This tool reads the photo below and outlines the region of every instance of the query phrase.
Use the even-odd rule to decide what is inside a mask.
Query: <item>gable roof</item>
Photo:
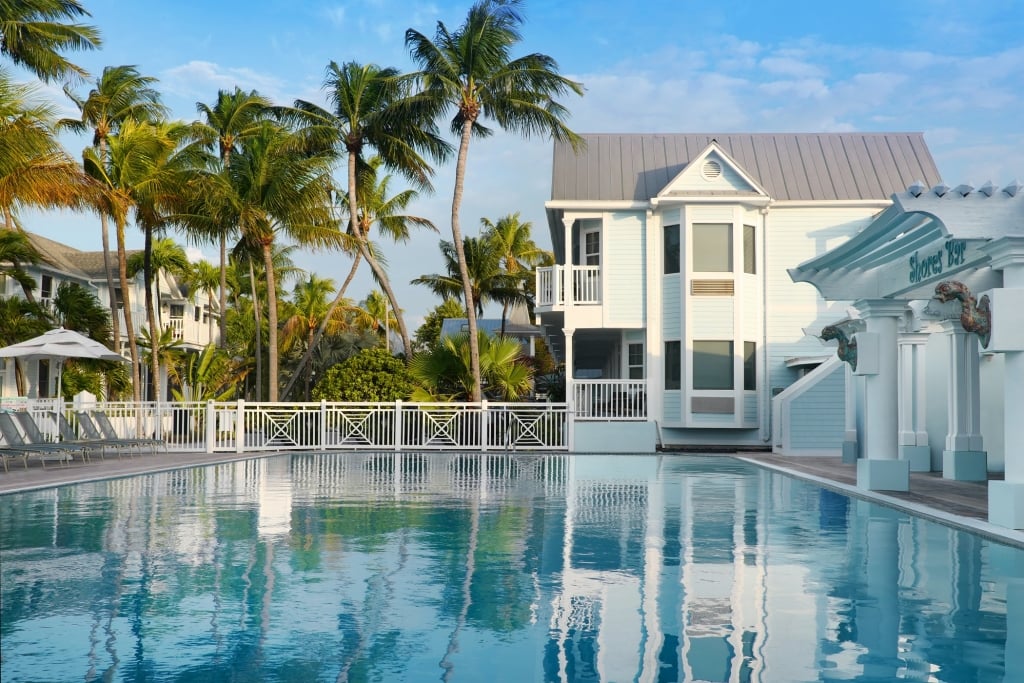
[[[102,251],[83,251],[32,232],[26,232],[30,240],[43,257],[44,262],[41,266],[49,265],[64,273],[86,280],[95,280],[105,278]],[[113,252],[111,264],[113,273],[116,278],[117,255]],[[126,254],[130,256],[140,250],[127,250]]]
[[[634,201],[645,202],[654,197],[691,162],[714,142],[775,200],[885,200],[919,180],[930,186],[940,182],[940,175],[921,133],[825,133],[639,134],[584,134],[586,147],[577,155],[567,143],[554,143],[552,200]]]

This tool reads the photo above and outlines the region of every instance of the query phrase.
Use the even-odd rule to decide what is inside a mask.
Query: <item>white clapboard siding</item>
[[[693,339],[732,339],[734,335],[734,298],[730,296],[692,296],[690,300],[690,308],[688,324]]]
[[[681,338],[681,286],[679,274],[663,275],[662,280],[663,291],[662,296],[662,327],[663,335],[666,340],[675,340]]]
[[[789,413],[790,422],[788,426],[789,444],[792,450],[840,448],[844,437],[845,421],[845,364],[839,363],[829,372],[801,394],[792,400]]]
[[[602,270],[604,311],[606,327],[643,327],[645,320],[646,283],[645,262],[645,227],[643,217],[636,212],[621,212],[608,215],[603,224]]]

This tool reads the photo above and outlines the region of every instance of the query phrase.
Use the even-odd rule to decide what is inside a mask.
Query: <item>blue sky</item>
[[[862,0],[846,3],[797,0],[714,3],[681,0],[638,3],[633,10],[621,0],[532,1],[525,4],[524,42],[519,53],[544,52],[557,60],[564,74],[585,84],[586,96],[565,100],[572,114],[569,125],[579,132],[749,132],[922,131],[946,183],[1007,183],[1024,175],[1024,17],[1019,0],[956,1]],[[176,117],[193,119],[196,101],[212,102],[220,88],[256,89],[282,104],[298,98],[322,101],[321,83],[327,62],[359,61],[412,69],[403,41],[407,27],[431,35],[439,19],[454,29],[464,16],[470,2],[219,0],[83,1],[105,41],[102,50],[74,55],[76,61],[97,74],[107,65],[132,64],[161,81],[159,87]],[[533,223],[535,238],[549,245],[543,205],[549,195],[551,144],[543,139],[525,141],[501,134],[471,144],[462,222],[464,233],[476,234],[481,216],[494,220],[515,211]],[[422,233],[405,246],[386,246],[390,274],[411,328],[437,302],[427,290],[407,284],[412,278],[442,269],[436,242],[449,234],[453,167],[438,168],[433,195],[422,197],[409,211],[433,219],[441,234]],[[84,249],[99,249],[99,227],[96,218],[50,213],[25,215],[26,228]],[[346,257],[329,253],[297,255],[297,265],[341,282],[350,264]],[[348,292],[361,299],[372,285],[365,271]],[[65,143],[76,157],[86,140],[68,138]],[[52,88],[53,99],[69,106],[58,87]]]

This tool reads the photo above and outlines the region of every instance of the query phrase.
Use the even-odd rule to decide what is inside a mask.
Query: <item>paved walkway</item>
[[[987,485],[983,482],[962,482],[943,479],[939,473],[911,473],[910,492],[870,492],[856,488],[856,470],[854,465],[845,465],[836,457],[784,456],[744,452],[733,455],[750,462],[856,496],[901,509],[1017,546],[1024,547],[1024,532],[995,527],[987,522]],[[84,462],[78,459],[65,466],[51,462],[44,470],[40,462],[31,458],[27,469],[18,461],[11,461],[9,473],[0,471],[0,494],[44,488],[240,460],[277,455],[273,452],[236,454],[232,453],[175,453],[171,452],[119,458],[115,456]]]

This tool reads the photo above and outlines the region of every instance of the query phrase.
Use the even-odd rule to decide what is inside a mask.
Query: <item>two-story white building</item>
[[[814,289],[793,283],[786,271],[850,239],[891,203],[890,196],[917,182],[936,184],[940,176],[921,133],[842,133],[834,134],[585,134],[586,148],[577,154],[567,144],[555,144],[551,201],[545,203],[557,265],[538,270],[536,314],[567,369],[567,396],[577,420],[573,446],[577,451],[648,451],[657,446],[767,446],[771,439],[771,398],[835,353],[814,336],[821,327],[844,316],[845,302],[825,302]],[[837,424],[810,421],[811,428],[843,434],[842,417]],[[833,400],[842,406],[845,391],[839,382]]]
[[[34,297],[42,306],[49,306],[62,282],[74,282],[93,292],[101,304],[109,308],[112,297],[104,269],[102,251],[83,251],[34,233],[27,233],[32,243],[43,258],[37,265],[20,264],[35,281]],[[159,295],[159,325],[172,328],[174,337],[188,351],[198,351],[219,338],[219,314],[214,300],[212,311],[206,296],[198,300],[189,294],[186,286],[169,273],[158,270],[153,296]],[[56,378],[45,361],[22,361],[30,396],[52,397],[56,390]],[[141,272],[129,280],[129,299],[133,324],[138,335],[148,326],[145,310],[145,286]],[[0,359],[0,397],[18,396],[13,360]],[[116,253],[111,253],[111,265],[116,297],[119,302],[119,321],[122,332],[120,353],[128,358],[128,341],[124,335],[125,321],[117,271]],[[20,285],[11,279],[0,276],[0,297],[24,296]]]

